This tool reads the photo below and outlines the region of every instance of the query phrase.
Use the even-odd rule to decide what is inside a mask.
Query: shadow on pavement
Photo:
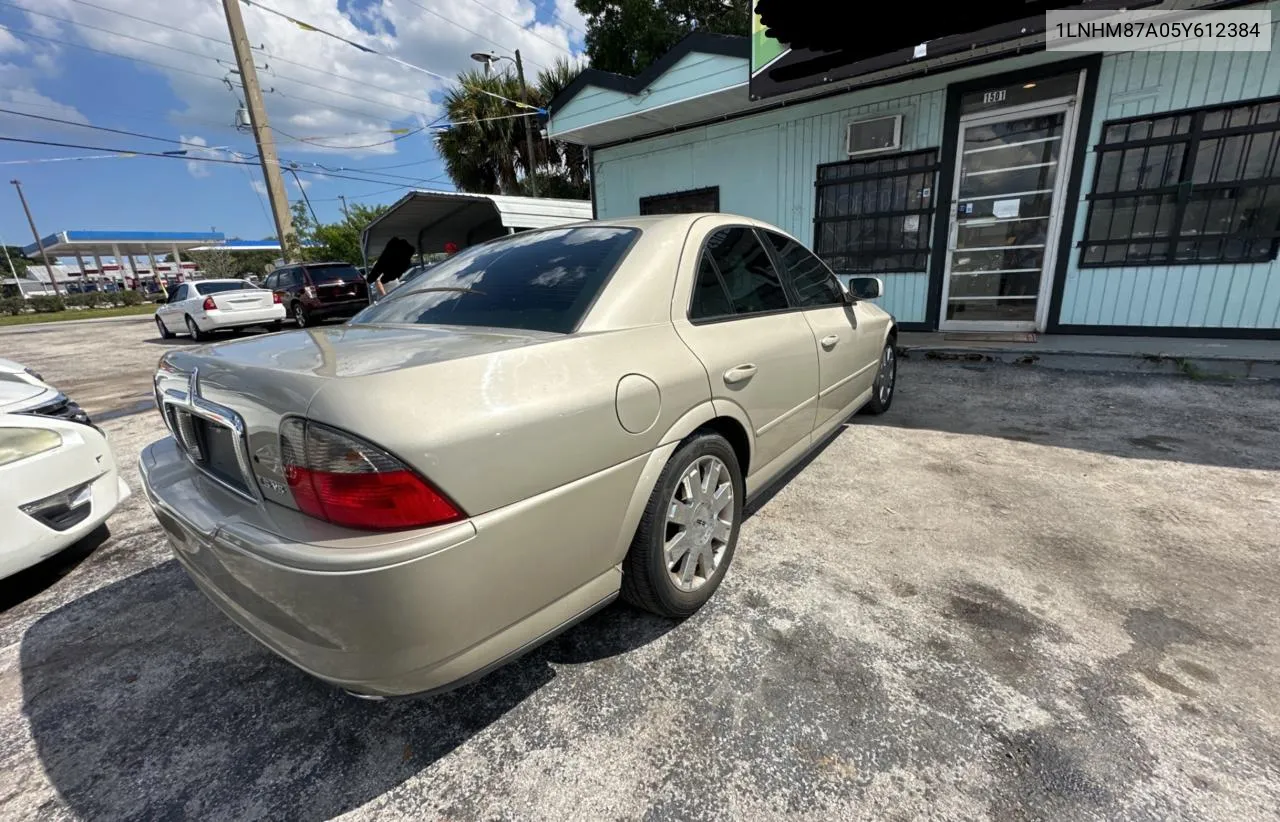
[[[623,653],[657,639],[676,624],[615,605],[478,682],[440,696],[373,703],[355,699],[302,673],[262,648],[232,624],[194,588],[175,561],[169,561],[78,599],[38,620],[23,636],[20,655],[25,712],[43,768],[72,815],[82,818],[211,818],[327,819],[360,806],[400,784],[513,710],[556,676],[554,665],[586,663]]]
[[[885,415],[857,417],[860,424],[991,437],[1128,458],[1172,461],[1224,467],[1280,470],[1280,383],[1199,381],[1173,376],[1068,372],[1003,364],[973,365],[911,361],[903,363],[892,408]]]
[[[107,540],[111,534],[104,523],[69,547],[31,567],[0,580],[0,613],[19,605],[43,592],[71,573]]]

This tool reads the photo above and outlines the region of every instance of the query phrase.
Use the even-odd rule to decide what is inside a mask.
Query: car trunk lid
[[[239,289],[219,292],[208,295],[213,299],[216,309],[223,311],[236,311],[253,310],[270,307],[273,303],[273,295],[271,291],[260,289]]]

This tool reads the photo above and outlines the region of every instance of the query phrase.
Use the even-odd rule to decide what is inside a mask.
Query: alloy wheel
[[[703,456],[689,466],[677,484],[668,505],[664,560],[672,582],[682,591],[694,591],[706,584],[714,575],[723,558],[731,536],[736,508],[732,476],[726,465],[715,456]]]
[[[883,350],[878,373],[875,382],[876,395],[881,405],[887,405],[892,396],[896,379],[896,354],[892,344],[887,344]]]

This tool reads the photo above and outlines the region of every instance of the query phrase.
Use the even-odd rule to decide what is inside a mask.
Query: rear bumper
[[[303,303],[309,316],[314,319],[350,318],[369,305],[368,300],[364,296],[354,300],[345,300],[341,302],[324,302],[318,301]]]
[[[226,310],[216,310],[205,312],[203,321],[201,325],[204,330],[212,330],[261,325],[282,321],[286,315],[286,310],[282,304],[274,304],[268,307],[254,309]]]
[[[312,675],[360,695],[395,696],[442,690],[477,676],[548,637],[615,596],[620,585],[620,569],[610,564],[578,579],[540,580],[536,568],[556,565],[555,554],[538,556],[536,538],[521,532],[531,516],[528,509],[492,513],[468,521],[419,531],[374,535],[337,528],[271,503],[260,506],[247,503],[207,479],[183,457],[171,438],[144,448],[140,458],[141,485],[181,564],[204,593],[238,625],[277,654]],[[547,516],[565,517],[558,503]]]

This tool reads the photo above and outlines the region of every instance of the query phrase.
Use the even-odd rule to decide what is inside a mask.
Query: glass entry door
[[[1060,228],[1065,186],[1069,171],[1075,109],[1072,101],[1066,100],[962,117],[960,124],[941,323],[942,330],[1043,330]]]

